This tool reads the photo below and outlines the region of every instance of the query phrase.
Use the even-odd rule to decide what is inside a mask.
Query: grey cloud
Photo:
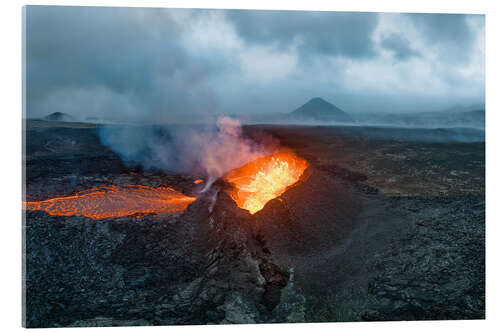
[[[322,96],[349,111],[364,111],[374,102],[392,110],[411,108],[415,101],[427,105],[446,102],[456,103],[461,92],[469,92],[468,99],[477,91],[483,92],[478,98],[484,97],[484,84],[466,81],[455,68],[467,63],[469,57],[456,58],[475,51],[470,47],[477,34],[469,28],[466,16],[407,14],[416,29],[425,39],[425,45],[417,49],[411,48],[404,31],[393,31],[379,45],[392,52],[395,58],[410,62],[413,56],[426,53],[426,47],[439,50],[440,61],[431,63],[436,78],[422,78],[401,66],[380,74],[380,70],[388,63],[378,51],[372,36],[380,26],[381,16],[376,13],[223,10],[213,17],[213,10],[27,6],[27,117],[39,117],[55,111],[67,112],[77,117],[154,120],[199,120],[218,114],[289,112],[314,96]],[[400,77],[416,81],[415,87],[423,87],[422,92],[401,96],[397,83]],[[290,71],[277,75],[272,62],[281,59],[272,55],[282,54],[293,59]],[[228,36],[219,36],[216,29],[199,30],[199,22],[230,28]],[[425,91],[428,80],[442,82],[442,92]],[[256,75],[244,77],[242,55],[251,54],[244,60],[252,62],[246,69],[254,70]],[[266,80],[259,81],[259,68],[266,68]],[[385,89],[382,81],[388,78],[397,82]],[[261,67],[261,57],[269,55],[267,66]],[[353,79],[346,81],[346,73],[354,73]],[[425,66],[427,60],[423,55],[420,59]],[[379,74],[381,80],[369,80]],[[202,33],[203,45],[198,45]],[[455,96],[445,96],[451,91]]]
[[[413,56],[417,56],[420,54],[409,46],[409,41],[401,35],[392,34],[382,40],[381,45],[386,49],[393,53],[396,58],[403,61]]]
[[[215,104],[209,87],[205,83],[205,77],[219,71],[225,64],[214,59],[199,59],[186,52],[179,38],[181,32],[165,10],[157,9],[143,9],[76,7],[28,6],[27,11],[27,71],[28,83],[27,88],[28,108],[32,108],[34,112],[43,99],[60,89],[79,89],[86,91],[104,87],[112,94],[128,95],[140,110],[163,109],[175,114],[181,107],[193,110],[200,110]],[[206,98],[202,102],[201,98],[189,99],[190,94]],[[119,114],[119,110],[109,110],[115,112]]]
[[[470,56],[475,39],[475,35],[467,23],[467,15],[457,14],[407,14],[415,26],[421,33],[425,40],[430,44],[433,49],[439,51],[440,57],[443,61],[460,62],[464,62],[468,61]]]
[[[241,37],[248,41],[256,43],[276,43],[282,48],[289,48],[298,37],[302,43],[299,52],[306,57],[313,56],[318,53],[328,55],[338,55],[357,58],[370,57],[376,54],[372,38],[372,34],[378,23],[378,13],[317,12],[281,11],[273,11],[261,10],[257,11],[235,10],[226,11],[226,16],[235,26]]]
[[[422,29],[426,38],[435,43],[447,42],[458,43],[468,43],[473,36],[466,22],[466,15],[456,14],[407,14],[417,26]]]

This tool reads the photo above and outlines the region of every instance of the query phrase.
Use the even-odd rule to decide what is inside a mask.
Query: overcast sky
[[[94,117],[124,120],[174,120],[182,118],[196,119],[213,114],[240,114],[290,112],[313,97],[322,97],[348,112],[405,112],[433,110],[452,106],[484,103],[484,15],[416,14],[274,11],[210,10],[29,6],[26,14],[27,117],[37,117],[58,111],[67,113],[79,118]]]

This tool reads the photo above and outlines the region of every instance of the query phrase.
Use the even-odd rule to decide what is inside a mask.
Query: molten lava
[[[232,171],[225,176],[225,180],[232,184],[233,188],[227,191],[240,208],[247,209],[252,214],[262,209],[267,202],[285,192],[287,188],[297,182],[307,167],[306,161],[289,152],[281,152],[268,156],[260,158]]]
[[[160,213],[168,213],[184,211],[190,203],[197,198],[187,196],[168,187],[160,187],[156,188],[139,185],[128,185],[126,186],[106,186],[100,187],[86,191],[79,192],[73,196],[57,197],[42,201],[37,201],[25,202],[25,209],[32,210],[42,210],[51,215],[59,215],[64,216],[77,215],[89,217],[94,219],[122,217],[137,214]]]

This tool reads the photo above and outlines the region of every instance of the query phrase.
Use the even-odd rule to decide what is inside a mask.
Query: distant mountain
[[[325,121],[348,122],[352,122],[353,120],[348,114],[336,106],[330,103],[319,97],[315,97],[310,100],[306,103],[297,109],[289,113],[288,116],[293,119],[302,120]]]
[[[72,116],[62,112],[54,112],[44,117],[43,120],[52,121],[74,121],[74,117],[72,117]]]

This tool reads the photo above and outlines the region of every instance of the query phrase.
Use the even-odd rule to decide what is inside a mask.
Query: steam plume
[[[105,126],[99,129],[99,135],[102,142],[119,154],[128,165],[139,165],[147,169],[154,169],[175,172],[201,175],[207,178],[204,190],[208,189],[215,180],[229,171],[253,160],[271,153],[263,146],[248,138],[243,135],[241,124],[238,120],[224,116],[217,119],[215,125],[198,128],[186,126],[182,127],[150,126]]]

